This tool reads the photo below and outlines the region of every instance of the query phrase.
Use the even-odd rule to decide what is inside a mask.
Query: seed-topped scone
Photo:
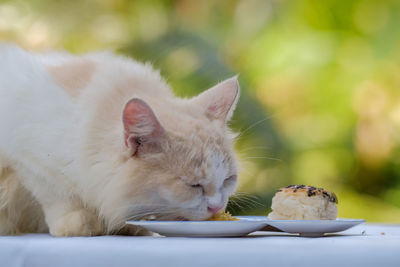
[[[330,192],[322,188],[318,188],[310,186],[300,185],[291,185],[284,188],[280,188],[273,198],[271,207],[272,211],[268,216],[269,219],[274,220],[335,220],[337,216],[337,205],[338,201],[336,195],[332,192]]]

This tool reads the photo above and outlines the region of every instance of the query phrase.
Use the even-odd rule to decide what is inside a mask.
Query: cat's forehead
[[[196,127],[194,127],[193,131],[184,133],[178,138],[176,138],[176,145],[190,154],[194,154],[191,157],[201,159],[205,157],[209,158],[211,155],[227,153],[230,148],[230,141],[228,136],[223,133],[218,129],[207,129]]]
[[[204,136],[199,133],[197,133],[190,136],[180,137],[171,142],[171,150],[168,154],[169,160],[173,162],[178,171],[189,176],[204,177],[212,176],[211,172],[219,172],[223,169],[231,169],[233,165],[233,159],[229,137],[226,137],[214,135]]]

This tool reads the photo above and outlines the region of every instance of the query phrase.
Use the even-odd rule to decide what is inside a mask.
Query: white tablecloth
[[[86,266],[214,266],[220,267],[225,266],[335,266],[400,266],[400,225],[380,225],[364,224],[335,235],[319,238],[309,238],[279,233],[263,232],[257,232],[247,237],[237,238],[191,238],[108,236],[92,237],[54,238],[45,234],[33,234],[18,236],[6,236],[0,237],[0,266],[4,267],[23,266],[63,266],[67,267]]]

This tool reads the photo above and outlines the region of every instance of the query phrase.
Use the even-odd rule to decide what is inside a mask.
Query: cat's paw
[[[120,229],[117,233],[117,235],[122,235],[139,236],[152,236],[153,234],[153,233],[141,227],[130,225],[125,225],[124,227]]]
[[[84,209],[79,210],[70,212],[66,214],[57,220],[55,220],[53,224],[49,226],[50,230],[50,234],[57,237],[76,236],[92,236],[105,234],[105,229],[103,224],[99,218],[94,214]]]

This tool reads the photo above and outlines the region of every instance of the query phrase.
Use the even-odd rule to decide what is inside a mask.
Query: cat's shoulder
[[[170,94],[169,89],[165,82],[161,76],[159,71],[153,68],[152,64],[139,62],[129,57],[109,51],[101,51],[79,54],[75,54],[65,51],[32,51],[26,50],[14,44],[0,42],[0,70],[8,70],[3,73],[10,73],[10,72],[23,74],[30,73],[34,73],[36,77],[42,77],[64,89],[68,94],[74,97],[78,96],[93,82],[99,87],[111,82],[118,83],[133,83],[147,90],[157,90],[157,92],[163,92]],[[96,88],[96,94],[101,89]]]

